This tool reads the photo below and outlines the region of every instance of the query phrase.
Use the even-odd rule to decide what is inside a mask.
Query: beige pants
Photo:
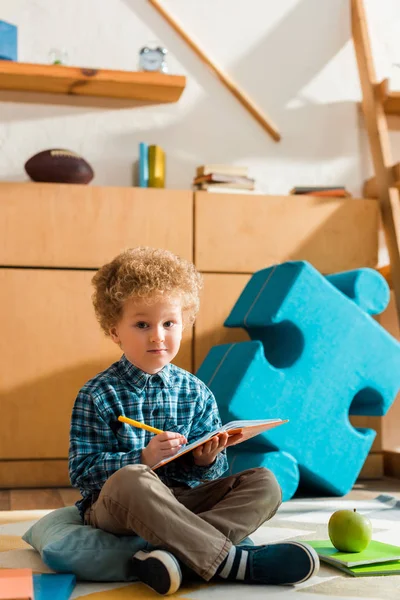
[[[236,545],[274,515],[281,503],[281,490],[273,473],[264,468],[256,468],[202,484],[194,488],[183,486],[168,488],[150,468],[144,465],[129,465],[114,473],[105,483],[96,502],[85,512],[85,523],[112,533],[122,535],[137,534],[154,546],[169,550],[186,565],[207,581],[214,575],[218,567],[227,555],[232,544]]]

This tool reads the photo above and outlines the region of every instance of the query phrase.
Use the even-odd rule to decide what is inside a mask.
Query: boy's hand
[[[142,450],[141,457],[142,464],[144,464],[151,467],[159,462],[176,454],[187,441],[184,436],[176,432],[170,432],[166,431],[153,437],[147,446]]]
[[[223,432],[212,438],[209,441],[193,450],[194,463],[198,466],[207,466],[213,463],[217,455],[225,448],[240,442],[243,437],[241,433],[231,436],[229,436],[227,432]]]

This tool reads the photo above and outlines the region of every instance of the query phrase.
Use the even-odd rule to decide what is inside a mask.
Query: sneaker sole
[[[295,582],[296,585],[304,582],[311,578],[314,574],[318,573],[320,566],[320,562],[319,557],[315,549],[308,545],[308,544],[291,541],[292,542],[284,542],[291,545],[297,546],[301,548],[308,554],[310,561],[310,571],[305,577],[300,580]]]
[[[138,551],[134,556],[132,560],[138,568],[138,576],[141,582],[162,595],[170,595],[176,592],[180,587],[182,580],[182,574],[180,566],[176,558],[171,553],[161,550],[155,550],[151,552]],[[160,562],[163,568],[160,569]]]

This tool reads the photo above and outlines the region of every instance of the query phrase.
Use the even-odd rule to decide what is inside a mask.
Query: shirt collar
[[[122,356],[118,364],[119,369],[124,376],[141,389],[145,387],[149,380],[157,381],[159,378],[166,388],[171,386],[172,366],[169,364],[165,365],[162,370],[157,373],[152,375],[143,371],[130,362],[124,354]]]

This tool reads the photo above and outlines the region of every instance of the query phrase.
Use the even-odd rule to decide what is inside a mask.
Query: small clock
[[[158,71],[164,73],[168,73],[168,68],[166,62],[167,49],[159,46],[154,48],[151,48],[146,46],[141,49],[139,53],[139,67],[141,70],[154,72]]]

